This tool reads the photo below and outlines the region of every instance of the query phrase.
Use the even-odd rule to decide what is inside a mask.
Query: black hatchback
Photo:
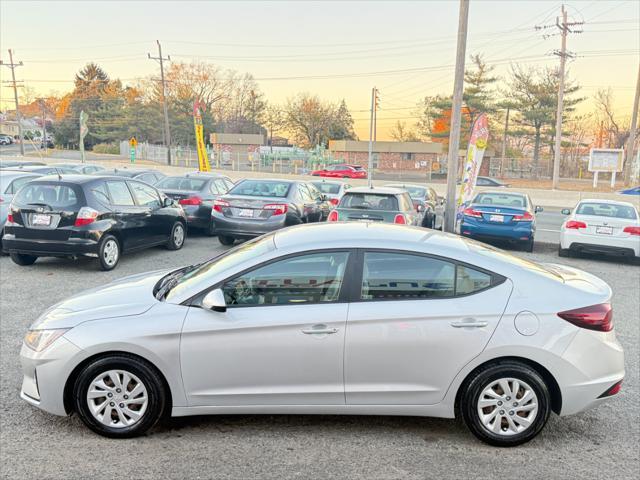
[[[40,256],[63,257],[91,256],[98,258],[101,269],[108,270],[114,269],[123,253],[158,245],[165,245],[172,250],[182,249],[186,236],[186,217],[182,207],[148,184],[135,180],[109,176],[99,177],[80,175],[67,175],[60,177],[42,177],[24,186],[13,198],[2,238],[3,246],[17,265],[32,265]]]

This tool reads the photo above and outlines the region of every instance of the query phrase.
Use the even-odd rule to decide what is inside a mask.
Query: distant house
[[[406,170],[427,171],[432,168],[432,164],[436,163],[443,150],[442,144],[433,142],[413,142],[377,141],[373,144],[373,165],[376,170],[386,171],[399,170]],[[368,164],[368,153],[369,141],[338,140],[330,140],[329,149],[333,158],[338,159],[350,164],[357,164],[367,168]]]
[[[243,163],[250,162],[257,162],[259,159],[260,146],[264,144],[264,136],[260,134],[243,134],[221,133],[210,133],[210,141],[214,156],[211,162],[217,165],[230,165],[238,161]]]

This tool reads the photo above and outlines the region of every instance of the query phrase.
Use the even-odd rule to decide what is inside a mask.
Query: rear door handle
[[[455,322],[451,322],[451,326],[455,328],[479,328],[486,327],[489,323],[486,321],[478,321],[471,319],[466,319],[464,320]]]
[[[334,334],[338,332],[338,328],[331,328],[324,324],[317,324],[310,328],[301,330],[303,334]]]

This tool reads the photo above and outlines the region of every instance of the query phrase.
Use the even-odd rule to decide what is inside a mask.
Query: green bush
[[[93,146],[93,153],[110,154],[119,154],[120,150],[119,145],[110,143],[100,143]]]

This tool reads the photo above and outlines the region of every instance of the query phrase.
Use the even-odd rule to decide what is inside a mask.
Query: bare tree
[[[415,131],[407,126],[406,122],[397,121],[390,133],[391,138],[399,142],[413,142],[420,141],[420,139]]]
[[[606,89],[599,89],[594,96],[596,115],[600,124],[606,133],[606,144],[608,148],[622,148],[628,139],[629,133],[629,127],[621,125],[621,121],[617,119],[614,113],[613,102],[613,93],[610,87]]]

